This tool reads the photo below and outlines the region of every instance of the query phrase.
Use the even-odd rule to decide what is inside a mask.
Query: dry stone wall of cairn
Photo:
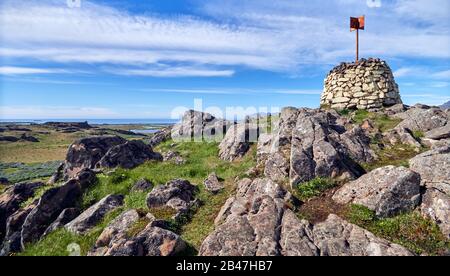
[[[324,82],[324,91],[321,97],[321,105],[330,107],[336,109],[376,109],[397,104],[402,103],[398,86],[395,81],[392,71],[386,62],[379,59],[363,59],[357,63],[342,63],[329,72]]]

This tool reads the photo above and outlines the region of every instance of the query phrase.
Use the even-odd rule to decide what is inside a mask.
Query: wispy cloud
[[[152,92],[159,93],[163,92],[170,93],[193,94],[217,94],[230,95],[237,94],[241,95],[246,94],[276,94],[299,95],[319,95],[323,92],[320,90],[307,90],[291,89],[287,89],[279,88],[281,89],[273,88],[269,89],[263,88],[258,89],[258,88],[251,89],[245,88],[214,88],[192,89],[163,88],[165,89],[140,89],[140,91],[145,92]]]
[[[173,68],[159,69],[158,70],[152,69],[117,69],[109,70],[109,72],[115,74],[120,75],[133,76],[156,77],[168,78],[175,77],[229,77],[233,75],[235,71],[229,70],[220,70],[206,69],[190,67],[171,67]]]
[[[73,118],[77,118],[81,119],[88,118],[113,118],[118,116],[118,114],[110,109],[102,107],[85,107],[63,106],[48,106],[34,105],[32,106],[0,106],[0,117],[3,119],[47,119],[56,118],[60,119]]]
[[[24,67],[4,66],[0,66],[0,75],[24,75],[45,74],[50,74],[65,73],[68,71],[61,69],[54,69],[34,68]]]

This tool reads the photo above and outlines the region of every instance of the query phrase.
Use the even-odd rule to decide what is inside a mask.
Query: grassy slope
[[[158,186],[176,178],[186,179],[199,186],[198,198],[202,201],[202,205],[195,210],[190,218],[182,225],[178,225],[174,228],[190,246],[190,254],[195,254],[204,238],[213,230],[214,226],[213,222],[223,204],[234,190],[234,181],[236,177],[242,177],[248,169],[255,165],[256,148],[252,147],[251,151],[246,157],[239,161],[230,163],[218,159],[218,148],[216,143],[181,143],[174,148],[188,161],[183,166],[168,162],[150,162],[131,170],[119,169],[109,175],[100,175],[97,183],[85,193],[80,203],[84,209],[109,194],[125,194],[125,206],[109,215],[101,224],[84,236],[75,235],[63,230],[59,230],[46,237],[41,241],[28,247],[21,255],[68,255],[67,246],[74,242],[80,245],[84,255],[94,244],[102,229],[121,211],[132,208],[147,209],[145,200],[148,193],[136,192],[130,193],[130,189],[137,180],[144,178],[151,181]],[[216,172],[219,178],[225,182],[226,186],[225,190],[215,196],[204,190],[202,183],[210,172]],[[167,142],[156,149],[164,152],[169,149],[172,142]]]

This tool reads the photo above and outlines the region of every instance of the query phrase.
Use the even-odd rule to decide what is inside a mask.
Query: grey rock
[[[228,131],[219,146],[219,156],[222,160],[229,161],[233,161],[244,156],[248,151],[252,143],[256,143],[258,140],[260,130],[256,124],[251,124],[243,123],[232,126]]]
[[[415,138],[410,130],[405,128],[400,127],[396,127],[396,128],[391,130],[384,134],[384,138],[388,140],[392,145],[403,144],[405,144],[413,146],[419,148],[422,146],[420,142]]]
[[[434,188],[439,190],[445,193],[450,196],[450,170],[447,168],[450,168],[450,145],[444,147],[438,148],[421,154],[413,158],[409,162],[409,166],[411,170],[420,174],[421,178],[421,184],[429,188]]]
[[[170,139],[171,138],[172,128],[173,127],[168,127],[156,133],[147,141],[150,147],[151,146],[153,148],[166,141]]]
[[[97,225],[97,223],[101,221],[107,213],[119,207],[123,204],[123,196],[119,195],[108,195],[97,203],[89,208],[76,218],[64,226],[67,230],[77,234],[83,234],[90,230]]]
[[[145,179],[140,179],[140,180],[136,182],[133,186],[131,190],[133,192],[143,192],[151,190],[153,187],[154,186],[152,182]]]
[[[368,231],[347,222],[335,215],[330,215],[326,221],[315,225],[313,230],[314,242],[319,249],[322,256],[413,256],[413,253],[399,245],[391,243],[386,240],[377,237]]]
[[[446,123],[448,124],[442,127],[433,129],[425,133],[425,137],[429,139],[436,140],[446,139],[450,138],[450,123]]]
[[[162,156],[158,153],[153,152],[152,148],[146,145],[141,141],[134,140],[132,141],[128,141],[123,144],[117,145],[112,147],[108,151],[95,166],[97,168],[110,168],[123,167],[121,168],[131,169],[142,164],[147,161],[152,160],[162,161]]]
[[[443,127],[447,124],[448,120],[448,116],[445,112],[438,108],[432,108],[414,107],[403,113],[399,113],[393,116],[403,119],[403,121],[395,128],[405,128],[411,131],[419,131],[426,132],[438,128]]]
[[[197,191],[197,187],[191,184],[188,180],[176,179],[171,181],[170,181],[165,185],[161,185],[156,187],[151,191],[147,197],[147,207],[152,208],[171,207],[177,211],[176,217],[187,213],[190,208],[194,206],[196,202],[195,195]]]
[[[427,189],[423,197],[421,208],[421,213],[425,216],[431,219],[436,222],[447,239],[450,239],[450,196],[438,190],[431,188],[432,189]]]
[[[24,221],[29,214],[36,206],[37,202],[34,202],[26,207],[15,212],[15,213],[8,217],[6,224],[6,234],[2,245],[0,249],[0,256],[6,256],[12,253],[16,253],[22,251],[21,237],[21,233]]]
[[[96,178],[95,173],[88,169],[84,169],[76,176],[61,186],[50,189],[45,192],[39,200],[38,205],[30,212],[25,221],[22,230],[21,236],[22,247],[26,244],[38,241],[42,236],[50,225],[55,221],[63,210],[68,208],[72,208],[76,206],[78,200],[82,193],[90,184],[94,182]]]
[[[211,173],[204,182],[204,183],[206,190],[212,193],[217,193],[224,189],[224,184],[220,182],[216,174],[217,173]]]
[[[46,230],[42,236],[46,236],[51,233],[60,228],[62,228],[68,223],[77,217],[80,213],[79,209],[77,208],[68,208],[64,210],[63,210],[59,216],[57,218]]]
[[[378,217],[388,217],[396,215],[402,212],[413,210],[420,203],[420,176],[409,169],[401,167],[389,166],[377,169],[365,175],[354,181],[347,183],[334,194],[333,199],[337,202],[343,204],[351,203],[365,206],[374,211]]]
[[[280,245],[282,249],[282,256],[319,256],[320,253],[313,241],[313,226],[308,222],[304,220],[300,221],[294,213],[290,210],[286,210],[283,217],[281,227]]]
[[[163,160],[167,162],[167,161],[171,161],[178,165],[181,165],[186,163],[185,159],[183,158],[179,152],[173,151],[169,151],[163,155]]]
[[[44,184],[40,182],[36,182],[32,183],[22,183],[16,184],[6,189],[0,196],[0,242],[5,235],[6,229],[6,222],[9,216],[10,216],[20,209],[20,205],[26,201],[33,196],[36,190],[44,186]]]

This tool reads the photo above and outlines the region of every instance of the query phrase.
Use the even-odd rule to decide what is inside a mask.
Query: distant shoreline
[[[38,124],[42,124],[50,122],[61,122],[65,123],[72,122],[87,122],[91,125],[167,125],[171,125],[175,124],[180,120],[172,119],[0,119],[0,124],[19,124],[23,125]]]

